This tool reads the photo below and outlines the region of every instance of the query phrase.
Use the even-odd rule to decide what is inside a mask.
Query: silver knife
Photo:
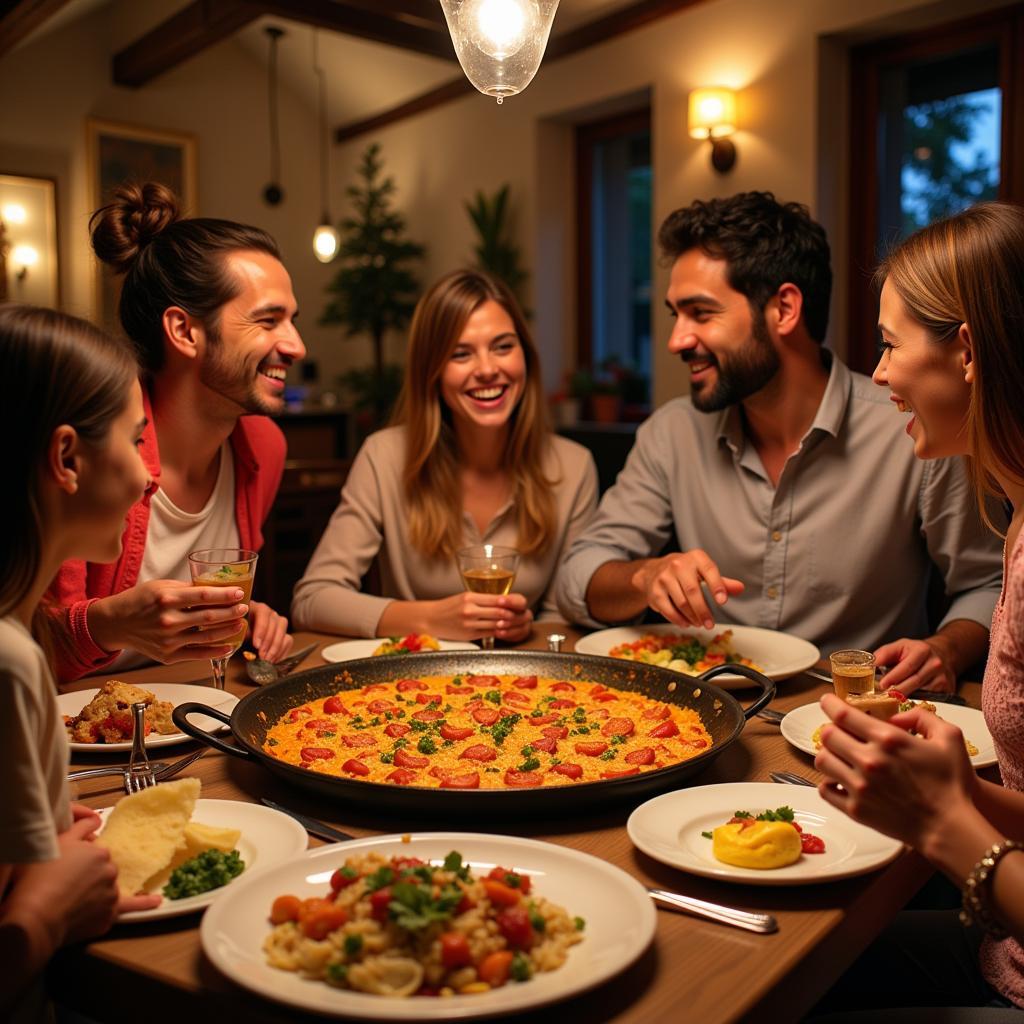
[[[754,932],[765,934],[772,933],[778,930],[777,920],[771,915],[744,911],[739,909],[708,902],[661,889],[649,888],[648,893],[655,902],[671,909],[680,910],[718,922]]]
[[[334,842],[343,842],[355,839],[355,837],[299,812],[292,810],[264,797],[260,800],[265,806],[289,816],[298,822],[312,835]]]

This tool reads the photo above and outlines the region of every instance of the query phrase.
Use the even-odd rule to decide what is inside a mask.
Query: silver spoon
[[[246,660],[246,671],[249,678],[259,685],[266,685],[277,681],[291,671],[316,648],[317,644],[313,643],[277,663],[273,663],[258,657]]]

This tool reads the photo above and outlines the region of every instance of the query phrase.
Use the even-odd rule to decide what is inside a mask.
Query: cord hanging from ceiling
[[[268,26],[265,31],[270,40],[268,64],[268,115],[270,146],[270,180],[263,190],[263,198],[268,205],[276,206],[284,200],[284,190],[280,183],[280,149],[278,103],[278,43],[285,34],[284,30],[275,26]]]

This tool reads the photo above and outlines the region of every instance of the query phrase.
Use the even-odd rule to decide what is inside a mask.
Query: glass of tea
[[[254,551],[243,549],[205,549],[192,552],[188,557],[193,584],[199,586],[222,587],[237,587],[243,591],[242,603],[249,604],[251,597],[258,554]],[[233,644],[233,650],[222,658],[211,659],[214,686],[219,689],[225,689],[225,670],[228,659],[244,642],[247,625],[243,623],[237,634],[222,641],[223,644]]]
[[[515,548],[490,544],[482,544],[463,549],[458,552],[458,564],[466,589],[478,593],[501,595],[511,592],[518,566],[519,554]],[[484,649],[494,649],[494,636],[481,637],[481,644]]]
[[[870,651],[848,649],[835,652],[830,655],[831,672],[834,689],[837,696],[845,701],[850,695],[860,696],[873,693],[875,688],[875,655]]]

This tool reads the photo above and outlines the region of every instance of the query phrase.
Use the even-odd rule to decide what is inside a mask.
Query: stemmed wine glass
[[[191,552],[188,557],[193,584],[200,586],[223,587],[237,587],[243,591],[242,602],[246,604],[250,602],[258,554],[251,550],[226,548],[222,549],[205,549]],[[232,650],[224,657],[211,659],[214,688],[225,690],[225,673],[227,661],[243,643],[246,633],[246,625],[244,621],[238,633],[219,642],[223,644],[232,644]]]
[[[489,544],[483,544],[464,548],[458,552],[458,564],[466,589],[478,593],[504,595],[511,591],[516,575],[519,559],[519,551],[511,547]],[[481,640],[482,649],[489,650],[494,648],[494,636],[483,636]]]

